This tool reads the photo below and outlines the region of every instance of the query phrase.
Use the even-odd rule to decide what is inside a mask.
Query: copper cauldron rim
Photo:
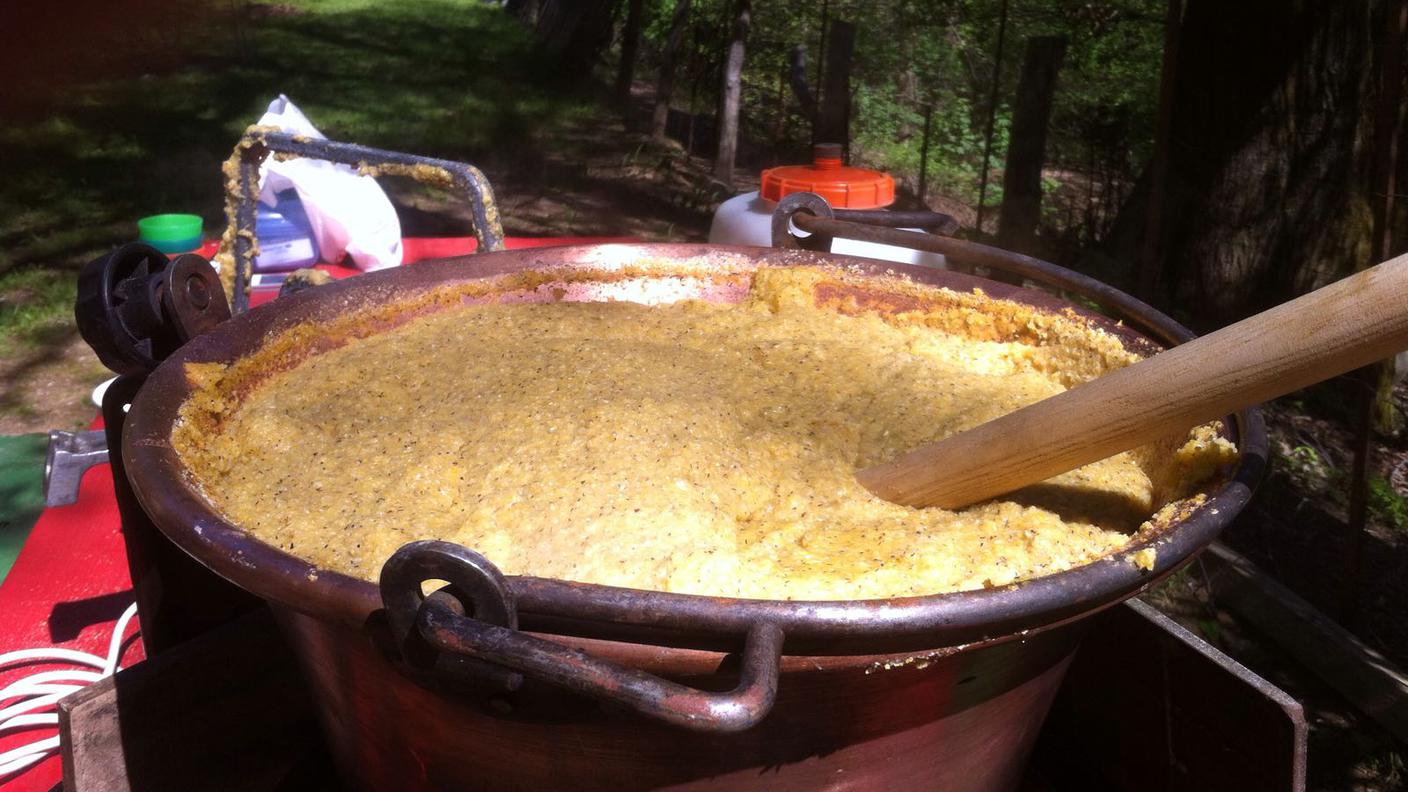
[[[1069,570],[992,589],[879,600],[831,601],[751,600],[645,591],[522,576],[510,578],[524,628],[568,635],[700,648],[727,648],[754,623],[771,622],[785,630],[788,654],[867,654],[919,650],[1006,639],[1069,622],[1119,602],[1176,570],[1208,544],[1245,504],[1264,468],[1267,442],[1259,410],[1249,408],[1227,421],[1241,452],[1233,473],[1178,522],[1107,557]],[[945,270],[805,251],[690,244],[614,244],[518,250],[428,262],[366,274],[296,295],[239,316],[187,344],[153,373],[131,406],[122,451],[128,474],[140,502],[167,537],[221,576],[260,597],[314,616],[359,627],[382,606],[376,584],[314,567],[252,537],[222,519],[192,484],[169,439],[180,408],[192,390],[183,372],[186,362],[229,361],[256,348],[269,334],[316,317],[336,315],[356,306],[403,299],[431,287],[530,269],[573,269],[596,273],[634,262],[672,262],[684,269],[706,267],[745,272],[763,263],[830,267],[864,275],[887,275],[968,292],[976,286],[992,297],[1019,301],[1050,310],[1074,307],[1050,295]],[[1175,321],[1151,309],[1148,316],[1129,317],[1166,340],[1188,336]],[[1075,307],[1077,311],[1132,342],[1134,334],[1128,327]],[[1158,548],[1153,571],[1139,570],[1130,557],[1150,546]]]

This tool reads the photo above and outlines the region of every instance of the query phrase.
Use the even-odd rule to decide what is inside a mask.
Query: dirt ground
[[[73,429],[87,425],[96,414],[96,407],[90,400],[91,391],[95,386],[112,376],[78,335],[75,327],[70,332],[60,333],[51,345],[12,357],[0,358],[0,380],[7,384],[0,396],[0,435],[13,435],[47,431],[51,429]]]

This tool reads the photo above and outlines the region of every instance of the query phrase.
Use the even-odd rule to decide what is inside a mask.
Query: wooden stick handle
[[[1309,294],[969,430],[918,448],[888,463],[860,470],[856,478],[876,495],[903,505],[959,508],[1006,493],[1161,438],[1388,357],[1408,346],[1408,258],[1407,254],[1351,276]]]

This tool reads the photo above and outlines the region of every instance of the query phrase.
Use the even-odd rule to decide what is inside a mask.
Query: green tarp
[[[43,486],[44,461],[48,437],[42,433],[16,436],[0,436],[0,583],[5,578],[44,505]]]

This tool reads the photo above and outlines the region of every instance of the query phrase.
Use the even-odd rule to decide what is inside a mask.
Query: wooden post
[[[630,95],[640,41],[643,18],[643,0],[627,0],[627,15],[622,36],[621,54],[615,84],[617,100],[625,107],[629,109]]]
[[[926,103],[924,107],[924,121],[921,146],[921,158],[918,191],[919,201],[927,206],[926,200],[927,194],[927,163],[931,137],[931,124],[933,109],[933,105]]]
[[[1408,23],[1408,0],[1390,0],[1384,10],[1384,26],[1379,44],[1380,68],[1374,139],[1375,150],[1374,187],[1371,195],[1373,215],[1373,236],[1371,240],[1371,259],[1365,266],[1387,259],[1392,253],[1392,223],[1400,123],[1403,35]],[[1360,577],[1364,538],[1368,516],[1369,477],[1373,454],[1375,415],[1385,374],[1382,364],[1376,363],[1354,373],[1350,380],[1360,385],[1357,393],[1350,500],[1347,524],[1344,586],[1341,595],[1341,619],[1348,626],[1353,626],[1359,618]]]
[[[849,141],[848,121],[850,96],[850,68],[854,46],[855,26],[847,21],[835,20],[830,26],[821,98],[814,135],[815,141],[819,143],[837,143],[846,148]]]
[[[976,230],[980,235],[983,231],[983,220],[992,149],[997,99],[1001,81],[1001,74],[1008,15],[1008,0],[1002,0],[1001,5],[992,81],[989,94],[985,134],[984,150],[980,175],[979,194],[975,226]]]
[[[723,87],[720,117],[718,123],[718,148],[714,172],[715,177],[727,185],[732,186],[738,139],[738,121],[741,99],[741,77],[745,52],[745,45],[750,23],[751,8],[749,0],[739,0],[724,68]]]
[[[661,62],[651,128],[653,137],[660,139],[665,138],[678,55],[690,13],[691,0],[677,0]]]
[[[698,116],[698,99],[700,76],[704,69],[699,57],[699,25],[690,25],[690,36],[689,64],[686,73],[690,86],[689,100],[687,116],[687,130],[685,151],[687,156],[692,156],[696,149],[696,132]]]
[[[820,13],[820,22],[818,38],[817,72],[814,84],[818,88],[817,103],[819,107],[824,79],[824,72],[826,61],[826,43],[830,25],[829,0],[823,0]],[[815,116],[813,115],[812,131],[813,135],[811,142],[813,145],[818,142],[816,135]]]
[[[1067,44],[1064,36],[1042,36],[1028,41],[1016,98],[1003,181],[1004,192],[999,219],[999,245],[1015,251],[1032,253],[1040,218],[1042,169],[1044,162],[1048,125],[1057,77]]]
[[[1162,219],[1166,187],[1176,83],[1178,47],[1182,22],[1182,0],[1168,0],[1164,25],[1164,37],[1153,157],[1150,164],[1150,177],[1148,198],[1145,210],[1144,235],[1140,260],[1139,295],[1146,301],[1157,305],[1166,287],[1166,277],[1163,271],[1165,260],[1162,241]]]
[[[811,91],[807,75],[807,60],[806,45],[798,44],[793,49],[789,58],[789,81],[794,95],[802,111],[803,115],[811,121],[814,129],[816,110],[816,102]]]
[[[1087,244],[1093,244],[1096,238],[1096,232],[1097,228],[1095,187],[1096,177],[1096,142],[1093,134],[1088,141],[1087,174],[1087,188],[1085,212],[1085,218],[1086,240]]]
[[[777,77],[774,108],[776,113],[771,136],[774,143],[781,140],[787,112],[786,93],[786,69],[782,69],[777,72]],[[775,165],[776,154],[774,152],[773,157]]]

